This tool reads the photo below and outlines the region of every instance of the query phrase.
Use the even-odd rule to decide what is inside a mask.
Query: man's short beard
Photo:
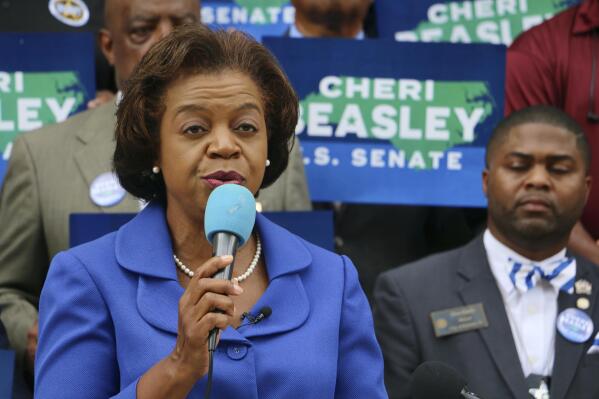
[[[512,213],[497,215],[490,214],[497,229],[508,239],[521,247],[532,250],[538,250],[548,246],[554,245],[567,239],[573,226],[575,221],[566,220],[562,217],[560,222],[558,222],[559,216],[552,219],[545,219],[531,220],[519,219]]]

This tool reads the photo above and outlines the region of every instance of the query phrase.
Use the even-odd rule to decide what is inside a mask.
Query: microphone
[[[411,391],[414,399],[436,399],[440,398],[449,399],[483,399],[469,390],[466,380],[460,373],[450,366],[440,361],[427,361],[417,367],[412,376],[412,382]]]
[[[244,318],[248,320],[249,324],[256,324],[263,320],[267,318],[272,314],[272,310],[270,307],[266,306],[260,309],[258,315],[254,316],[248,312],[244,312],[241,317],[242,321]]]
[[[204,226],[206,237],[213,247],[213,256],[233,255],[233,262],[212,276],[216,279],[231,279],[234,266],[236,250],[245,244],[251,233],[255,222],[256,210],[255,200],[253,194],[243,186],[235,184],[224,184],[214,189],[211,193],[207,202],[204,220]],[[210,351],[214,351],[216,347],[218,329],[214,328],[210,333],[208,345]]]

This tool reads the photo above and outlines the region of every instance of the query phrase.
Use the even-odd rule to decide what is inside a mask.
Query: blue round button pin
[[[124,199],[126,192],[120,184],[116,175],[110,172],[106,172],[101,174],[95,178],[90,186],[90,197],[96,205],[104,207],[110,207],[116,205]]]
[[[581,343],[587,341],[592,335],[594,328],[593,322],[589,315],[579,309],[573,308],[567,308],[558,315],[557,322],[557,328],[561,335],[570,342]]]

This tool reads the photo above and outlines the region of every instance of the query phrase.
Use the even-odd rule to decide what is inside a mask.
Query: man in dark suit
[[[546,106],[536,106],[513,113],[496,127],[487,146],[486,167],[483,173],[483,189],[488,199],[488,230],[467,245],[387,272],[379,277],[375,290],[375,326],[385,359],[385,379],[390,398],[410,398],[411,374],[418,365],[429,360],[443,361],[456,369],[465,377],[471,390],[484,398],[599,398],[599,308],[596,304],[599,287],[599,268],[582,257],[571,257],[566,248],[570,231],[580,216],[588,196],[591,180],[589,175],[590,151],[582,129],[562,111]]]

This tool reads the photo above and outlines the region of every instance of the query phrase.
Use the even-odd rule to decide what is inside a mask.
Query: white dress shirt
[[[551,285],[547,280],[540,279],[536,286],[524,293],[517,290],[510,279],[509,274],[512,269],[513,264],[509,259],[524,263],[531,263],[532,261],[518,254],[497,240],[487,228],[483,239],[490,267],[502,296],[513,337],[524,375],[537,374],[543,376],[551,376],[554,360],[558,290]],[[533,261],[542,268],[566,256],[566,248],[543,261]]]

